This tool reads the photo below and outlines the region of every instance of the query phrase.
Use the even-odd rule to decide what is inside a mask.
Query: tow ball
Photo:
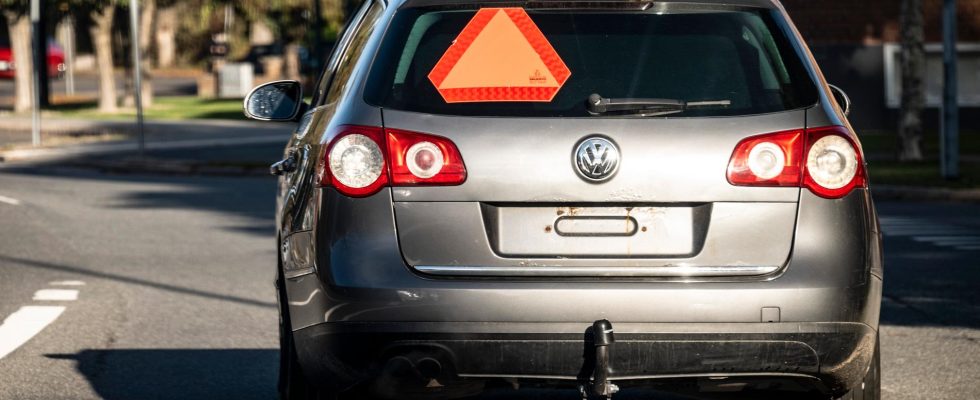
[[[609,380],[610,371],[610,363],[611,345],[615,342],[612,324],[606,319],[594,321],[592,328],[593,338],[594,366],[591,375],[591,379],[580,385],[580,391],[584,400],[595,399],[611,399],[613,394],[619,391],[619,387]]]

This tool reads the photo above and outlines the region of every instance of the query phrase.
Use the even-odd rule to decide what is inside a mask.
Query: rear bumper
[[[589,373],[585,366],[591,346],[585,334],[589,323],[324,323],[298,330],[294,334],[298,352],[305,372],[316,382],[329,382],[340,389],[381,376],[392,358],[408,359],[415,363],[425,358],[438,360],[445,375],[464,378],[510,378],[540,380],[579,380]],[[723,377],[778,376],[806,381],[817,389],[837,394],[858,383],[864,377],[873,355],[877,332],[864,323],[614,323],[616,340],[610,351],[611,381],[640,381],[705,377]]]
[[[466,377],[504,377],[574,380],[583,366],[584,330],[597,319],[609,319],[616,330],[612,380],[625,380],[742,375],[791,376],[814,381],[837,394],[861,381],[872,358],[880,308],[882,281],[881,248],[868,191],[858,190],[841,200],[825,200],[803,191],[792,253],[783,268],[776,274],[745,278],[659,280],[636,278],[537,278],[435,277],[418,273],[400,251],[389,196],[383,194],[361,199],[350,199],[327,192],[322,201],[310,200],[330,213],[317,213],[317,224],[286,239],[292,252],[283,257],[285,267],[309,272],[285,279],[290,315],[303,368],[316,381],[328,380],[343,387],[363,381],[381,370],[391,355],[418,347],[446,358],[454,374]],[[328,219],[336,215],[357,215],[337,224]]]

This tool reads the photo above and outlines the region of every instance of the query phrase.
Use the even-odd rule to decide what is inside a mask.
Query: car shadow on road
[[[110,350],[85,350],[76,354],[47,354],[50,359],[74,361],[77,369],[88,381],[95,392],[104,400],[136,400],[169,399],[193,400],[230,399],[241,400],[260,399],[271,400],[277,398],[276,383],[279,358],[278,350],[268,349],[114,349]],[[690,400],[701,399],[724,400],[809,399],[809,395],[799,392],[775,392],[723,393],[685,394],[668,391],[645,389],[630,389],[614,397],[623,400]],[[574,389],[560,390],[534,388],[517,390],[491,388],[475,399],[482,400],[580,400],[581,396]],[[684,385],[688,390],[698,385]]]
[[[180,399],[185,400],[235,399],[240,400],[258,399],[269,400],[276,398],[276,385],[278,361],[278,351],[270,349],[115,349],[111,350],[86,350],[76,354],[47,354],[48,358],[75,361],[77,370],[86,377],[94,391],[104,400],[117,400]]]

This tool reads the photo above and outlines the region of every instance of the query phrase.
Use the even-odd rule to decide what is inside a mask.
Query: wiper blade
[[[683,112],[695,108],[727,107],[731,105],[731,100],[716,100],[692,102],[675,99],[641,98],[604,98],[598,94],[591,94],[587,100],[587,108],[590,113],[596,115],[606,114],[652,116],[665,115]]]
[[[623,113],[633,114],[640,113],[644,114],[651,113],[658,113],[656,114],[683,112],[687,107],[685,101],[672,99],[640,98],[604,98],[598,94],[593,93],[588,97],[587,104],[588,111],[593,114],[600,114]]]

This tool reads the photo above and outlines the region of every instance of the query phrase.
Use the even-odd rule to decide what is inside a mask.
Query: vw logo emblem
[[[611,140],[598,136],[592,136],[584,139],[577,145],[573,155],[573,161],[576,170],[581,177],[590,182],[601,182],[609,179],[614,176],[618,169],[620,161],[620,153],[618,148]]]

